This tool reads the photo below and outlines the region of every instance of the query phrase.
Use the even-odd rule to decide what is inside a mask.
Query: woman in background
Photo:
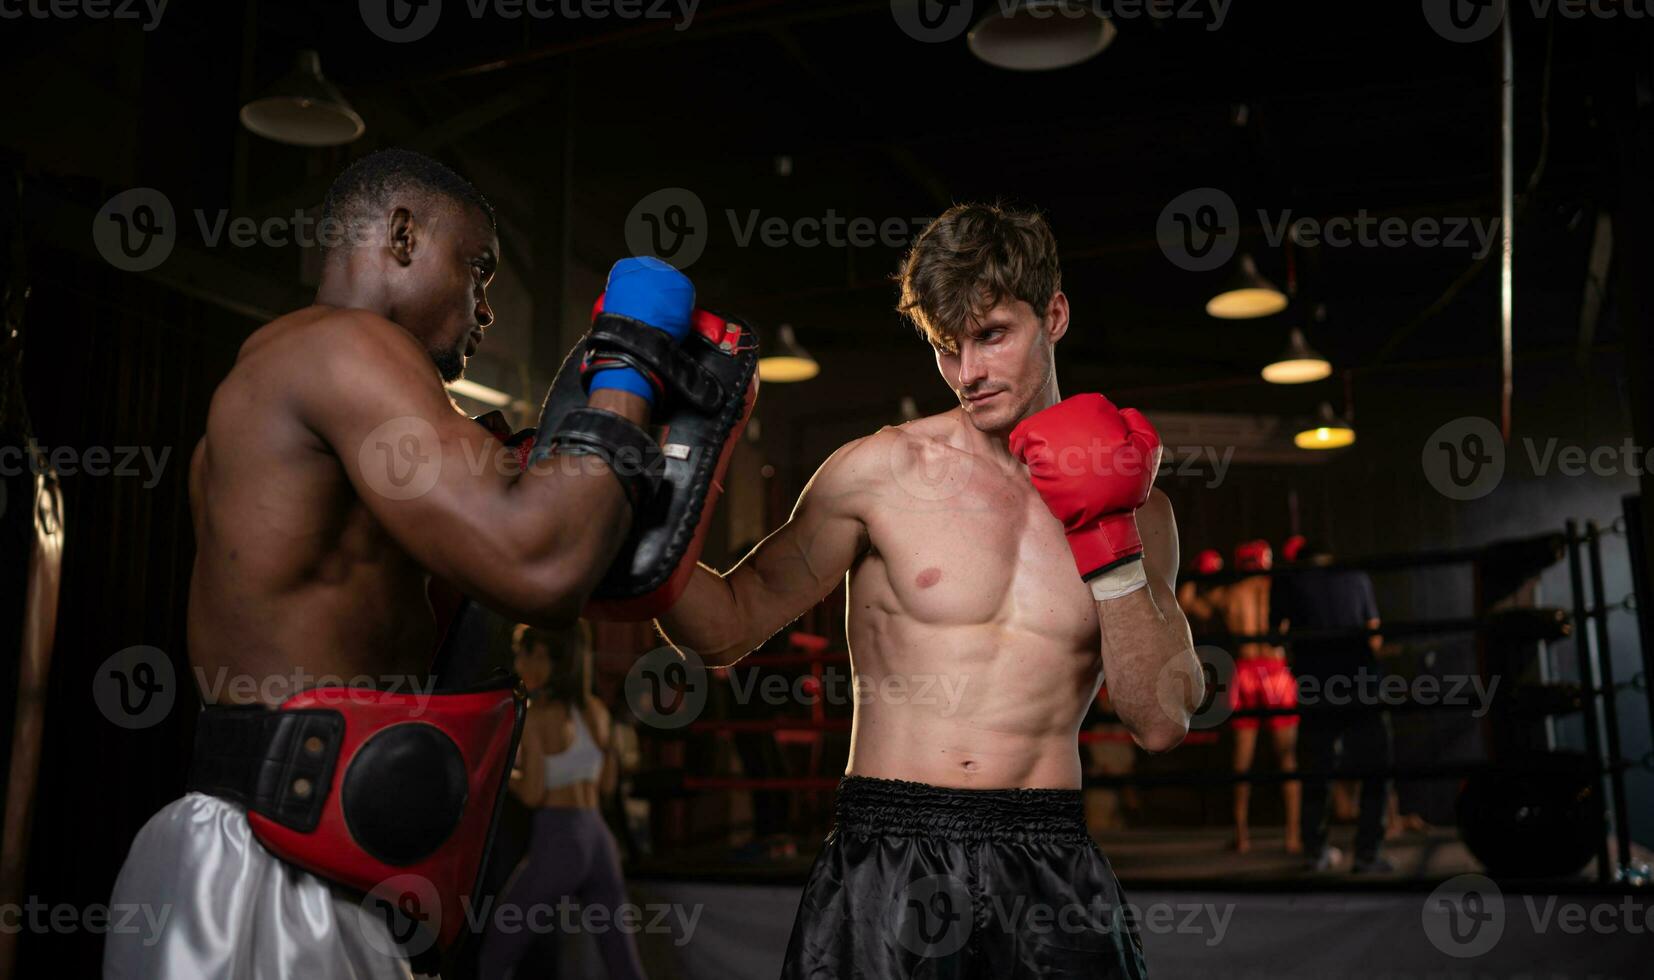
[[[554,631],[519,625],[513,635],[514,668],[531,692],[516,768],[511,777],[510,790],[533,811],[532,835],[527,855],[503,890],[501,906],[514,906],[515,931],[501,931],[498,914],[489,917],[490,927],[481,952],[480,975],[487,980],[512,976],[551,976],[556,964],[545,964],[532,972],[516,968],[539,936],[526,923],[560,923],[564,917],[558,906],[566,899],[607,909],[609,926],[595,935],[610,980],[640,980],[645,976],[631,935],[613,926],[626,895],[616,844],[601,815],[600,800],[614,789],[618,774],[609,746],[612,728],[609,711],[591,692],[591,641],[589,629],[583,622],[568,630]]]

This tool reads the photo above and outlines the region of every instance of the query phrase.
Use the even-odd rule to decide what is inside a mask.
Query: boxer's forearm
[[[1149,586],[1120,597],[1096,603],[1101,630],[1105,677],[1113,707],[1140,746],[1152,752],[1167,751],[1181,742],[1187,733],[1190,718],[1204,698],[1204,681],[1199,662],[1194,653],[1187,623],[1169,592]]]
[[[600,457],[589,455],[559,458],[555,456],[531,465],[526,473],[504,489],[509,513],[499,525],[512,544],[495,552],[503,561],[519,563],[518,580],[534,585],[535,595],[526,602],[526,619],[550,626],[573,622],[609,567],[631,527],[632,512],[621,483]],[[617,414],[636,424],[647,425],[650,413],[648,403],[633,394],[603,389],[590,395],[588,406]]]

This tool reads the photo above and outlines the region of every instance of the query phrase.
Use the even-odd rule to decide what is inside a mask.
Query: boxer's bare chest
[[[973,626],[1048,637],[1059,648],[1097,649],[1095,605],[1077,574],[1060,524],[1053,518],[1019,466],[933,445],[906,462],[916,465],[893,467],[890,481],[865,514],[871,550],[850,577],[852,618],[858,608],[880,607],[911,625],[952,628]]]

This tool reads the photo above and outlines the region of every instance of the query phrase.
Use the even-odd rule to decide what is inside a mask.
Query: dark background
[[[355,3],[174,0],[157,27],[76,19],[0,20],[0,143],[21,165],[32,279],[26,384],[37,435],[45,447],[144,446],[171,452],[161,479],[66,477],[68,549],[26,893],[82,906],[104,900],[135,830],[181,789],[193,721],[190,690],[159,725],[131,732],[108,723],[91,699],[96,668],[119,649],[159,646],[186,677],[183,611],[192,550],[185,472],[213,388],[260,321],[309,301],[317,257],[293,246],[240,248],[203,241],[194,212],[262,218],[316,210],[333,174],[365,151],[400,144],[435,155],[468,176],[498,206],[505,263],[493,298],[502,315],[470,376],[533,403],[575,334],[609,264],[627,252],[627,217],[645,196],[668,187],[690,190],[709,213],[705,255],[688,269],[705,301],[773,326],[787,321],[823,368],[812,382],[765,387],[749,474],[764,527],[774,526],[814,468],[841,443],[895,420],[904,394],[928,414],[952,404],[925,346],[894,312],[893,272],[906,242],[864,247],[740,245],[728,217],[926,219],[956,201],[1000,199],[1043,209],[1059,239],[1075,323],[1058,351],[1064,393],[1095,389],[1150,412],[1200,413],[1182,441],[1223,447],[1223,417],[1261,417],[1286,434],[1325,401],[1355,417],[1357,445],[1332,454],[1243,452],[1217,487],[1210,473],[1162,479],[1177,509],[1185,553],[1303,530],[1348,556],[1471,545],[1617,515],[1637,476],[1533,473],[1523,439],[1583,446],[1654,443],[1647,390],[1648,24],[1536,17],[1516,8],[1518,222],[1514,426],[1505,482],[1483,499],[1455,503],[1432,488],[1419,461],[1430,432],[1465,415],[1498,419],[1498,264],[1458,247],[1347,247],[1296,251],[1294,305],[1267,320],[1216,321],[1201,309],[1221,276],[1184,272],[1156,244],[1156,221],[1169,200],[1195,187],[1219,187],[1235,200],[1264,274],[1287,283],[1286,254],[1264,242],[1252,214],[1492,218],[1498,214],[1498,42],[1451,43],[1431,31],[1414,3],[1233,4],[1225,21],[1122,20],[1119,39],[1094,61],[1055,73],[1013,74],[979,63],[960,42],[921,45],[895,26],[887,3],[705,2],[685,31],[660,22],[474,19],[452,1],[431,38],[393,45],[366,31]],[[297,48],[311,48],[368,125],[351,147],[310,151],[267,142],[237,125],[237,108],[286,71]],[[88,229],[105,200],[134,186],[165,193],[180,218],[173,257],[151,274],[122,273],[100,259]],[[1472,597],[1464,575],[1379,576],[1378,597],[1387,619],[1465,615]],[[1330,314],[1308,336],[1340,372],[1310,387],[1268,386],[1257,375],[1317,300]],[[85,936],[24,936],[19,973],[94,971],[98,944]],[[1469,757],[1475,731],[1460,726],[1400,748],[1403,758]],[[1598,215],[1613,217],[1616,255],[1609,282],[1589,283],[1587,259]],[[1654,842],[1654,778],[1630,773],[1635,835]],[[1408,784],[1403,802],[1448,823],[1453,787]],[[1640,670],[1634,625],[1623,613],[1612,620],[1618,677]],[[1621,698],[1628,757],[1650,750],[1641,697]],[[1468,644],[1415,643],[1445,674],[1473,669]],[[1608,596],[1631,591],[1624,537],[1607,540]],[[1559,566],[1542,577],[1540,601],[1568,605],[1567,578]],[[708,557],[722,562],[748,529],[727,522]],[[1590,289],[1606,300],[1594,331],[1581,330],[1581,305]]]

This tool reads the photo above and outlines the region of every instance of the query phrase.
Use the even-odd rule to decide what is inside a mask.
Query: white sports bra
[[[571,707],[575,723],[575,735],[573,743],[561,752],[543,757],[545,787],[549,789],[559,788],[581,782],[599,780],[603,763],[603,754],[593,738],[581,712]]]

